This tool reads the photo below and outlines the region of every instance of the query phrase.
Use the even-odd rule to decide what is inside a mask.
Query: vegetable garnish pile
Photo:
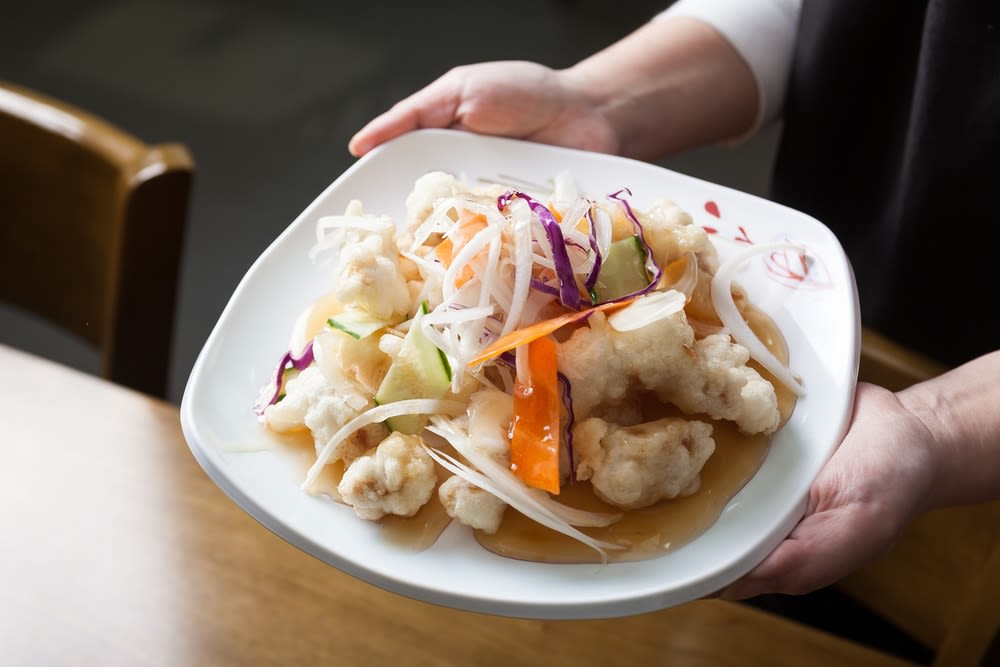
[[[301,316],[271,384],[262,389],[257,409],[267,427],[279,432],[308,429],[318,454],[302,486],[309,493],[324,467],[335,462],[345,467],[336,492],[363,519],[377,520],[388,514],[412,516],[436,494],[452,518],[486,533],[497,532],[508,506],[541,524],[592,547],[603,556],[622,545],[592,538],[584,530],[616,522],[623,513],[697,491],[702,467],[715,450],[711,422],[728,419],[746,434],[771,434],[780,422],[775,387],[749,363],[751,358],[798,394],[798,381],[744,322],[745,295],[733,284],[734,266],[721,266],[708,234],[666,198],[642,212],[633,208],[627,188],[592,199],[578,192],[569,174],[558,175],[549,198],[496,186],[472,188],[446,173],[432,172],[419,178],[406,200],[406,220],[398,222],[366,212],[353,200],[343,215],[326,217],[317,223],[312,260],[329,263],[331,294]],[[619,512],[591,512],[572,507],[557,499],[566,484],[591,484],[595,495]],[[452,475],[438,483],[438,466]]]

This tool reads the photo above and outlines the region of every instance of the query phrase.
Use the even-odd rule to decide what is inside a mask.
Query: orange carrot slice
[[[454,256],[455,252],[454,244],[450,238],[444,238],[438,245],[434,247],[434,254],[446,268],[449,267]]]
[[[462,210],[459,215],[459,219],[448,233],[446,238],[435,249],[435,253],[447,267],[456,253],[474,236],[488,226],[488,221],[485,215],[478,213],[472,213],[466,210]]]
[[[513,401],[513,420],[511,432],[511,468],[515,475],[529,486],[557,494],[560,490],[560,424],[561,404],[557,371],[557,345],[548,335],[534,340],[527,346],[529,377],[515,381]]]
[[[457,252],[476,234],[489,224],[484,214],[473,214],[463,209],[458,221],[449,233],[447,238],[443,239],[434,249],[435,255],[446,268],[450,266]],[[457,286],[461,286],[473,277],[473,268],[466,266],[456,282]],[[486,254],[484,249],[477,257]]]
[[[579,321],[596,312],[612,311],[623,307],[632,302],[633,298],[615,302],[603,303],[585,310],[568,312],[549,319],[541,321],[513,331],[495,341],[481,352],[468,363],[469,366],[479,364],[520,345],[526,344],[549,334],[568,324]]]

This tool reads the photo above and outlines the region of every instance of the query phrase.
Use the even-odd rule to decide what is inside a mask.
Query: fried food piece
[[[714,334],[697,341],[684,312],[680,312],[633,331],[619,332],[612,327],[603,313],[595,313],[560,346],[559,368],[573,383],[573,407],[578,419],[604,415],[606,411],[635,398],[635,390],[652,391],[659,401],[677,406],[687,414],[703,414],[713,418],[734,421],[745,434],[772,433],[777,429],[780,419],[774,387],[749,365],[749,352],[724,334]]]
[[[412,190],[405,200],[406,214],[406,230],[409,235],[427,218],[439,200],[455,196],[466,191],[466,186],[457,180],[453,175],[438,171],[431,171],[417,179]]]
[[[398,321],[406,317],[410,306],[410,288],[399,262],[399,253],[392,235],[373,233],[359,235],[354,241],[343,246],[335,274],[332,281],[335,286],[334,292],[343,303],[353,303],[364,309],[374,317],[387,321]]]
[[[374,405],[373,401],[359,390],[357,386],[348,382],[336,384],[330,382],[317,366],[311,366],[289,381],[286,386],[286,396],[281,401],[266,408],[263,415],[268,427],[277,432],[289,432],[307,428],[311,431],[318,454],[343,425]],[[380,424],[372,424],[356,431],[338,445],[330,460],[332,462],[341,460],[349,462],[368,451],[385,436],[385,427]]]
[[[451,476],[438,489],[439,498],[449,515],[464,524],[493,535],[499,528],[507,504],[490,493],[457,476]]]
[[[395,432],[381,442],[373,452],[357,458],[348,466],[338,487],[341,497],[362,519],[377,520],[388,514],[403,516],[412,516],[430,499],[437,482],[434,462],[425,451],[418,436],[405,435]]]
[[[700,471],[715,449],[711,424],[679,418],[665,418],[634,426],[620,427],[598,418],[588,418],[574,427],[574,451],[578,458],[576,474],[579,480],[590,480],[596,494],[608,503],[623,509],[636,509],[649,506],[660,500],[695,493],[700,485]]]
[[[693,252],[698,258],[699,266],[709,273],[714,273],[718,266],[718,254],[707,233],[702,227],[693,224],[691,216],[670,199],[662,198],[656,201],[648,211],[639,214],[643,227],[643,236],[650,248],[657,263],[662,266]]]

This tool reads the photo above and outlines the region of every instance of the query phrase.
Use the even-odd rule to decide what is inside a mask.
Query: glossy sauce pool
[[[705,419],[712,423],[716,449],[701,471],[701,485],[697,492],[689,496],[663,501],[649,508],[624,512],[620,520],[606,528],[587,528],[582,531],[600,540],[623,545],[625,549],[606,552],[609,561],[631,561],[655,558],[694,539],[715,523],[725,506],[757,471],[766,457],[771,436],[741,434],[731,422]],[[477,541],[487,550],[506,557],[541,562],[566,563],[601,562],[601,555],[588,546],[535,523],[512,508],[507,508],[499,531],[493,535],[474,530]],[[432,545],[451,521],[435,493],[429,502],[413,517],[388,516],[377,522],[387,542],[414,551],[420,551]],[[788,355],[784,342],[773,322],[759,310],[749,307],[744,312],[751,327],[778,358],[787,363]],[[605,512],[618,511],[596,497],[588,482],[572,482],[556,498],[562,503],[584,509]],[[315,451],[308,431],[284,436],[282,440],[301,463],[303,475],[315,460]],[[327,465],[312,489],[339,502],[336,489],[343,472],[342,464]],[[782,425],[786,422],[794,407],[795,395],[758,366],[754,367],[776,387]],[[439,468],[439,483],[449,475]]]

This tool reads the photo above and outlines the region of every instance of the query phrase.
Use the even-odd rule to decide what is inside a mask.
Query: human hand
[[[830,584],[886,553],[909,522],[925,509],[933,474],[932,435],[920,417],[906,407],[896,394],[871,384],[860,383],[856,394],[854,415],[845,439],[821,471],[810,490],[805,516],[786,539],[756,568],[720,593],[724,599],[743,599],[767,593],[804,594]]]
[[[424,88],[399,102],[358,131],[350,141],[349,150],[354,156],[361,156],[386,141],[418,128],[455,128],[482,134],[505,136],[570,147],[609,153],[617,152],[618,140],[613,129],[572,78],[564,73],[539,64],[521,61],[502,61],[456,67]]]

